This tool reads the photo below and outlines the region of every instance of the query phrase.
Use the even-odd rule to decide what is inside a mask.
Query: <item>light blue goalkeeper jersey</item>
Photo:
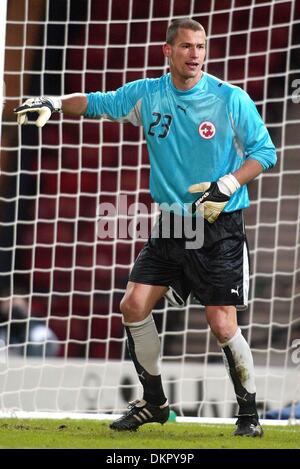
[[[202,77],[194,87],[186,92],[174,88],[170,73],[157,79],[142,79],[127,84],[115,91],[106,93],[98,92],[87,94],[88,104],[85,117],[104,117],[114,121],[125,122],[143,126],[148,148],[150,161],[150,191],[153,198],[159,204],[177,205],[186,214],[190,205],[198,196],[188,192],[188,187],[195,183],[218,180],[221,176],[239,169],[246,159],[256,159],[262,166],[264,170],[273,166],[276,161],[275,149],[268,132],[252,100],[242,89],[222,81],[204,72]],[[249,201],[247,187],[243,186],[231,196],[224,210],[228,212],[248,207]]]

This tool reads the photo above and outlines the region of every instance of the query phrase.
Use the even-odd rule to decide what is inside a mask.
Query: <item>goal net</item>
[[[252,349],[256,368],[257,398],[261,417],[283,417],[291,405],[295,416],[300,399],[299,380],[300,345],[300,251],[299,247],[300,193],[300,131],[300,2],[295,0],[163,0],[8,0],[6,31],[4,74],[5,104],[2,117],[0,211],[0,410],[118,413],[141,391],[128,355],[119,308],[129,273],[157,214],[148,191],[149,163],[142,128],[99,120],[76,118],[55,114],[42,130],[34,126],[33,120],[21,128],[17,126],[13,108],[29,97],[113,90],[127,82],[146,77],[158,77],[168,71],[162,52],[166,29],[172,19],[188,16],[201,22],[208,34],[206,71],[245,89],[256,103],[277,148],[278,164],[249,185],[252,204],[245,212],[251,260],[250,304],[247,310],[238,313],[241,328]],[[203,307],[191,297],[186,308],[178,309],[162,301],[157,304],[154,315],[161,340],[163,382],[172,408],[181,416],[232,417],[237,411],[232,387],[222,362],[221,352],[205,321]],[[106,234],[102,216],[108,214],[113,236]]]

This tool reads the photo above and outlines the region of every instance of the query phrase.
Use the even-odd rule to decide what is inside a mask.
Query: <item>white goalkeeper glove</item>
[[[27,124],[28,120],[28,112],[35,112],[39,114],[39,116],[35,122],[36,127],[43,127],[50,118],[52,113],[61,111],[62,103],[60,98],[54,97],[37,97],[28,99],[20,106],[14,109],[14,111],[17,115],[17,120],[18,124],[23,125]]]
[[[197,211],[207,220],[211,223],[215,222],[225,207],[231,196],[241,185],[231,173],[222,177],[216,182],[205,182],[192,185],[188,189],[190,193],[195,193],[204,192],[191,206],[191,212],[194,213]]]

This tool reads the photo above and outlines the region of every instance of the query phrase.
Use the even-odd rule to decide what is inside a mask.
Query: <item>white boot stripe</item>
[[[142,411],[140,411],[138,415],[144,419],[144,420],[148,420],[148,416]]]
[[[153,416],[148,409],[144,408],[143,411],[144,412],[146,413],[148,417],[152,418]]]
[[[137,421],[138,420],[139,423],[143,423],[142,419],[137,415],[133,415],[134,419],[135,417]]]

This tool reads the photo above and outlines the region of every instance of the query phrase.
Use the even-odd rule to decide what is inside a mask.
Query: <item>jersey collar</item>
[[[172,74],[168,73],[168,79],[170,86],[172,90],[176,95],[185,96],[189,96],[198,93],[203,90],[204,87],[207,80],[207,75],[204,71],[201,78],[191,89],[187,90],[180,90],[175,87],[172,81],[171,75]]]

